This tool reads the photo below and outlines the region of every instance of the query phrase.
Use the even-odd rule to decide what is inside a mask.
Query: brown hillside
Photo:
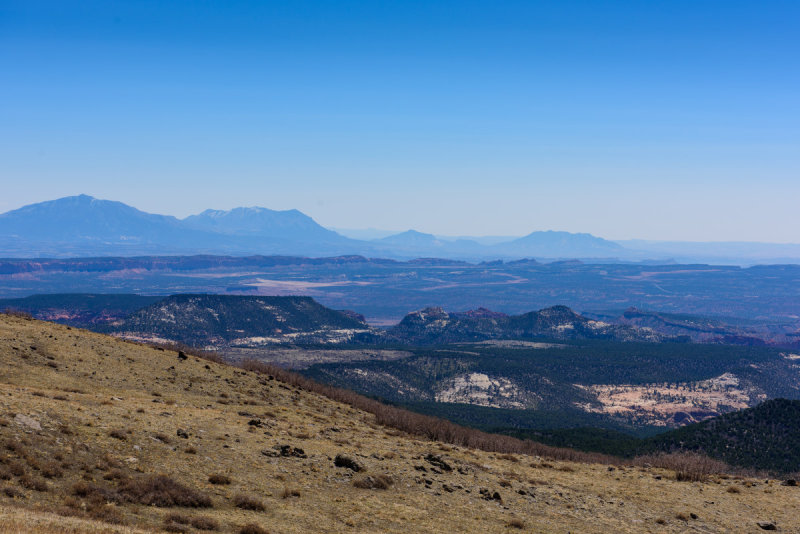
[[[800,520],[794,511],[800,504],[800,489],[771,481],[713,477],[707,482],[677,482],[672,471],[562,462],[521,455],[501,455],[427,441],[375,424],[374,416],[255,373],[189,356],[184,361],[175,354],[64,326],[0,314],[0,532],[260,532],[379,532],[722,532],[761,532],[756,521],[772,521],[781,532],[800,532]]]

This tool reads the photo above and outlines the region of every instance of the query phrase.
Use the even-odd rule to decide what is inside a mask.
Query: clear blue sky
[[[244,205],[300,209],[328,227],[415,229],[440,234],[519,235],[540,229],[584,231],[612,239],[631,238],[800,242],[800,2],[794,1],[452,1],[259,1],[0,1],[0,211],[79,192],[122,201],[148,211],[184,216],[209,207],[223,209]]]

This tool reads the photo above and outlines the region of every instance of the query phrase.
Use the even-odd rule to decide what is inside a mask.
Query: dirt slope
[[[269,532],[516,532],[705,532],[761,532],[756,521],[773,521],[781,532],[800,532],[800,488],[783,486],[778,481],[715,479],[705,482],[677,482],[670,471],[564,463],[529,457],[491,454],[422,440],[374,424],[372,416],[330,400],[236,368],[158,350],[59,325],[0,315],[0,529],[4,532],[134,532],[167,529],[173,532],[240,531],[243,525],[254,524]],[[356,462],[361,471],[335,465],[337,455]],[[389,486],[383,489],[357,486]]]

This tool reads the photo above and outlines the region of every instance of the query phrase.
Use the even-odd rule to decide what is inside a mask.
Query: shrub
[[[213,474],[209,476],[208,480],[211,484],[220,485],[226,485],[231,484],[231,480],[228,476],[221,474]]]
[[[266,530],[254,523],[250,523],[241,527],[239,530],[239,534],[269,534]]]
[[[281,494],[281,497],[285,499],[287,498],[294,497],[300,497],[301,495],[300,491],[298,489],[285,486]]]
[[[165,532],[181,534],[189,533],[190,529],[186,526],[175,523],[169,522],[165,522],[162,528]]]
[[[9,486],[4,488],[3,487],[3,492],[7,497],[14,498],[24,498],[25,494],[16,488]]]
[[[31,476],[26,474],[19,478],[19,484],[25,488],[41,492],[45,492],[49,489],[45,481],[39,478]]]
[[[26,471],[24,465],[19,462],[13,462],[9,464],[8,469],[11,474],[18,477],[25,475]]]
[[[120,486],[118,491],[122,499],[139,504],[167,507],[176,506],[200,508],[213,506],[211,500],[208,496],[177,482],[165,475],[149,475],[125,480]]]
[[[41,474],[46,478],[61,478],[63,475],[63,471],[57,462],[48,462],[41,466]]]
[[[263,511],[267,508],[262,501],[254,497],[243,494],[237,494],[233,500],[235,506],[241,509],[255,511]]]
[[[93,519],[113,524],[121,525],[125,523],[124,517],[117,507],[104,504],[98,504],[93,506],[92,506],[87,510],[89,516]]]
[[[522,520],[518,518],[513,518],[506,523],[506,527],[510,528],[523,529],[525,528],[525,522]]]
[[[191,519],[191,525],[198,530],[215,531],[219,529],[219,523],[214,519],[210,517],[206,516],[199,516]]]
[[[721,473],[728,469],[728,465],[700,454],[689,452],[677,452],[675,453],[643,456],[636,459],[639,465],[649,464],[655,467],[673,470],[677,481],[683,481],[698,482],[707,480],[709,474]]]
[[[172,512],[165,516],[164,521],[166,523],[175,523],[185,525],[190,523],[191,519],[190,517],[184,514],[176,512]]]

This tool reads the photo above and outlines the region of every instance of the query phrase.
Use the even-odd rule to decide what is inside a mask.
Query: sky
[[[467,1],[149,1],[0,1],[0,213],[35,202],[81,193],[124,202],[146,211],[183,217],[203,210],[251,206],[300,210],[327,227],[416,230],[443,235],[520,235],[548,229],[590,233],[610,239],[800,242],[800,1]]]

